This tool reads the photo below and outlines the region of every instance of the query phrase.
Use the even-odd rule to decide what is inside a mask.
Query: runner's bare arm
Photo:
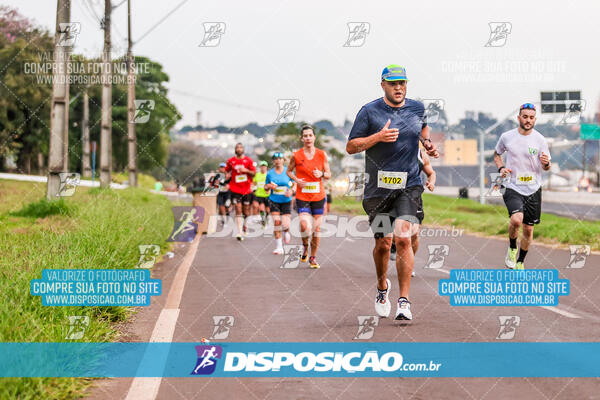
[[[550,157],[543,151],[542,150],[540,157],[539,156],[542,165],[542,169],[546,171],[548,171],[550,168],[551,164]]]
[[[323,178],[326,179],[330,179],[331,177],[331,172],[329,163],[327,158],[325,157],[324,165],[324,169]]]
[[[295,169],[295,158],[292,156],[289,163],[287,170],[287,174],[290,179],[292,179],[293,182],[296,183],[298,182],[298,179],[294,173]]]
[[[433,191],[435,186],[436,180],[436,174],[432,166],[429,158],[427,154],[422,154],[423,162],[423,170],[426,174],[428,178],[427,182],[426,183],[426,187],[431,191]]]
[[[245,168],[242,168],[242,172],[243,172],[249,175],[251,178],[255,176],[256,172],[256,170],[254,170],[247,168],[243,167]]]
[[[494,161],[497,167],[498,167],[498,172],[502,173],[502,178],[506,176],[508,172],[512,172],[512,171],[506,168],[500,154],[498,154],[495,150],[494,153]]]
[[[391,121],[389,118],[383,129],[378,132],[371,135],[365,137],[355,138],[348,141],[347,145],[346,150],[348,154],[353,154],[368,150],[370,148],[376,144],[380,142],[393,142],[397,140],[398,134],[398,129],[390,129],[389,126]]]
[[[428,155],[437,158],[439,157],[439,153],[434,143],[431,141],[430,136],[430,130],[429,126],[426,126],[422,128],[421,135],[421,142],[423,145]]]

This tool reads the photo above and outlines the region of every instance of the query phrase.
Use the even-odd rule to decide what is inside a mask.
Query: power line
[[[180,90],[176,89],[170,89],[170,91],[189,97],[195,98],[211,102],[225,105],[238,108],[246,109],[250,109],[266,113],[272,114],[276,110],[271,109],[267,109],[254,106],[237,103],[215,98],[195,94]]]
[[[173,13],[178,9],[185,3],[189,0],[184,0],[181,2],[173,9],[168,13],[154,25],[139,38],[133,43],[137,44],[139,42],[150,33]]]
[[[83,2],[86,7],[93,15],[101,26],[102,26],[103,22],[103,18],[100,18],[93,7],[93,5],[91,2],[91,0],[88,0]]]

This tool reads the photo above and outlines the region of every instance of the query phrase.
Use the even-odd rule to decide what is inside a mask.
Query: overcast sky
[[[196,123],[196,111],[202,111],[203,124],[241,125],[248,122],[273,123],[277,116],[277,99],[300,99],[298,117],[310,121],[329,119],[340,125],[347,116],[351,121],[364,103],[381,96],[380,76],[383,66],[393,63],[405,66],[410,80],[407,97],[442,100],[451,122],[456,122],[468,110],[482,110],[503,118],[524,101],[538,102],[540,90],[580,90],[587,103],[585,115],[592,116],[597,109],[600,92],[600,54],[598,50],[600,2],[570,2],[554,0],[505,0],[501,2],[464,1],[255,1],[189,0],[134,46],[134,54],[147,56],[161,63],[170,77],[170,97],[184,116],[179,126]],[[82,24],[75,51],[96,55],[102,50],[103,36],[93,11],[101,17],[104,8],[102,0],[72,0],[71,20]],[[132,0],[133,38],[137,39],[182,1]],[[55,23],[56,0],[10,0],[5,2],[53,32]],[[113,12],[113,39],[115,46],[125,49],[127,29],[126,3]],[[225,22],[225,31],[216,47],[200,46],[205,34],[205,22]],[[347,45],[350,22],[363,22],[369,30],[361,47],[359,39]],[[510,31],[503,46],[503,40],[492,41],[490,47],[490,22],[507,22]]]

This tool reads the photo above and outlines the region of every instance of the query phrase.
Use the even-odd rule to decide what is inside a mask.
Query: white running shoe
[[[283,235],[283,239],[285,244],[289,244],[291,241],[291,236],[289,232],[290,231],[285,231]]]
[[[416,274],[415,273],[414,268],[411,274],[412,277],[415,277]]]
[[[410,308],[410,304],[411,304],[406,298],[402,297],[398,300],[396,316],[395,320],[412,320],[412,314]]]
[[[391,305],[389,299],[389,295],[391,287],[391,283],[389,279],[386,279],[387,286],[387,290],[383,294],[378,288],[378,293],[375,302],[375,309],[377,313],[380,317],[385,318],[389,317],[391,310]]]
[[[516,264],[517,254],[518,250],[516,248],[512,250],[509,246],[505,260],[505,263],[506,267],[510,269],[514,269]]]
[[[390,260],[395,261],[396,259],[396,252],[390,252]]]
[[[273,254],[278,255],[283,255],[284,253],[284,249],[279,247],[278,247],[273,250]]]

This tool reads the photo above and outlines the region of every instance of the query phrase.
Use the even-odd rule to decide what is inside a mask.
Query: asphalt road
[[[375,273],[371,255],[373,240],[368,238],[324,237],[318,259],[322,266],[321,270],[310,270],[306,263],[290,269],[282,269],[283,257],[272,255],[273,238],[251,238],[239,243],[233,237],[217,238],[202,237],[190,262],[189,271],[182,290],[177,320],[172,337],[173,342],[195,342],[214,333],[214,316],[233,316],[234,322],[225,340],[233,342],[263,342],[312,341],[353,342],[359,328],[358,316],[374,315]],[[501,240],[465,235],[455,238],[441,234],[436,237],[421,237],[421,248],[417,254],[411,292],[413,322],[400,325],[389,319],[381,319],[369,341],[386,342],[499,342],[500,316],[519,316],[520,322],[512,342],[564,342],[597,341],[600,330],[600,306],[599,255],[588,255],[584,268],[566,269],[570,257],[570,251],[535,245],[530,249],[526,262],[527,268],[558,268],[561,276],[570,280],[572,294],[561,298],[557,308],[523,307],[452,307],[447,297],[438,295],[438,280],[448,277],[448,270],[456,268],[501,268],[503,264],[507,243]],[[243,378],[164,378],[156,383],[157,399],[362,399],[367,397],[413,399],[600,399],[600,378]],[[174,287],[190,244],[176,248],[176,256],[156,266],[152,277],[163,279],[164,293],[148,308],[141,308],[133,323],[127,327],[123,341],[147,341],[156,332],[158,315],[169,304],[167,288]],[[132,384],[132,378],[101,379],[91,393],[93,399],[125,398]],[[447,244],[450,251],[441,269],[424,269],[428,256],[428,245]],[[391,267],[392,299],[397,299],[398,289],[395,270]],[[296,237],[291,243],[301,243]]]

